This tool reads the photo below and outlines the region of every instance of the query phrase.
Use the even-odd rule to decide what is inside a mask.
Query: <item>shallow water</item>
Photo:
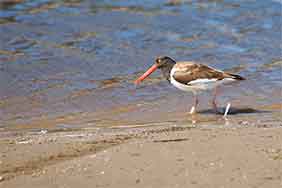
[[[282,103],[282,79],[281,30],[282,26],[281,15],[282,1],[191,1],[146,1],[76,0],[72,1],[62,0],[57,1],[45,0],[24,0],[17,3],[0,3],[0,130],[27,129],[54,129],[80,127],[108,127],[147,125],[149,126],[165,122],[170,123],[201,123],[210,125],[225,124],[241,124],[248,125],[262,123],[270,124],[281,123]],[[210,97],[209,93],[201,95],[199,113],[196,118],[186,115],[192,100],[192,94],[179,91],[162,79],[159,73],[154,74],[138,87],[133,86],[133,81],[153,63],[155,56],[168,55],[178,60],[195,60],[223,70],[228,70],[246,77],[246,81],[222,88],[218,103],[223,107],[231,101],[233,109],[228,122],[210,111],[211,107],[207,104]]]

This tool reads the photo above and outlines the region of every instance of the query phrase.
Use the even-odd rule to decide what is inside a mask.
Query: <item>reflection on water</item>
[[[50,128],[72,126],[82,127],[152,125],[159,122],[190,123],[195,121],[185,113],[192,103],[191,94],[178,91],[171,86],[156,73],[137,88],[133,84],[133,80],[152,64],[155,57],[162,54],[171,56],[178,60],[192,60],[199,61],[220,69],[241,73],[248,80],[224,88],[218,101],[223,107],[227,101],[232,101],[233,112],[229,117],[237,123],[249,116],[253,123],[268,121],[281,121],[281,86],[281,27],[281,11],[282,5],[280,1],[170,1],[122,1],[103,1],[77,0],[73,1],[33,0],[5,0],[0,2],[0,126],[6,129],[21,128],[36,128],[45,127]],[[201,96],[200,112],[196,122],[212,124],[224,124],[221,117],[209,112],[209,95],[205,94]]]

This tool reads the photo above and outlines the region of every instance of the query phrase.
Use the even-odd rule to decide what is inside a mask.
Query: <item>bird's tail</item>
[[[245,78],[239,75],[228,73],[228,75],[232,78],[236,80],[247,80]]]

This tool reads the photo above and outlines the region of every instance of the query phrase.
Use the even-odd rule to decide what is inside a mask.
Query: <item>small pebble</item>
[[[27,140],[25,141],[20,141],[16,143],[18,144],[27,144],[32,143],[32,140]]]
[[[140,179],[136,179],[136,184],[140,183],[141,180]]]
[[[40,134],[45,134],[49,131],[45,130],[42,130],[41,129]]]
[[[90,158],[94,158],[98,155],[94,154],[90,156]]]
[[[246,179],[247,179],[247,175],[243,174],[243,178]]]
[[[0,182],[4,180],[4,179],[1,175],[0,178]]]
[[[250,124],[249,123],[248,121],[247,121],[241,121],[238,123],[245,126]]]

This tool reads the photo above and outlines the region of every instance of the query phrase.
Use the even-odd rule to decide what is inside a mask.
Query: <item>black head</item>
[[[173,67],[176,63],[174,60],[169,57],[165,56],[161,56],[157,58],[156,57],[155,64],[151,67],[141,76],[136,80],[135,79],[135,84],[139,84],[141,82],[152,73],[157,69],[161,69],[162,72],[165,78],[169,81],[170,79],[170,73]]]
[[[160,56],[156,58],[155,63],[158,67],[159,68],[169,67],[173,66],[176,62],[171,58],[167,56]]]

